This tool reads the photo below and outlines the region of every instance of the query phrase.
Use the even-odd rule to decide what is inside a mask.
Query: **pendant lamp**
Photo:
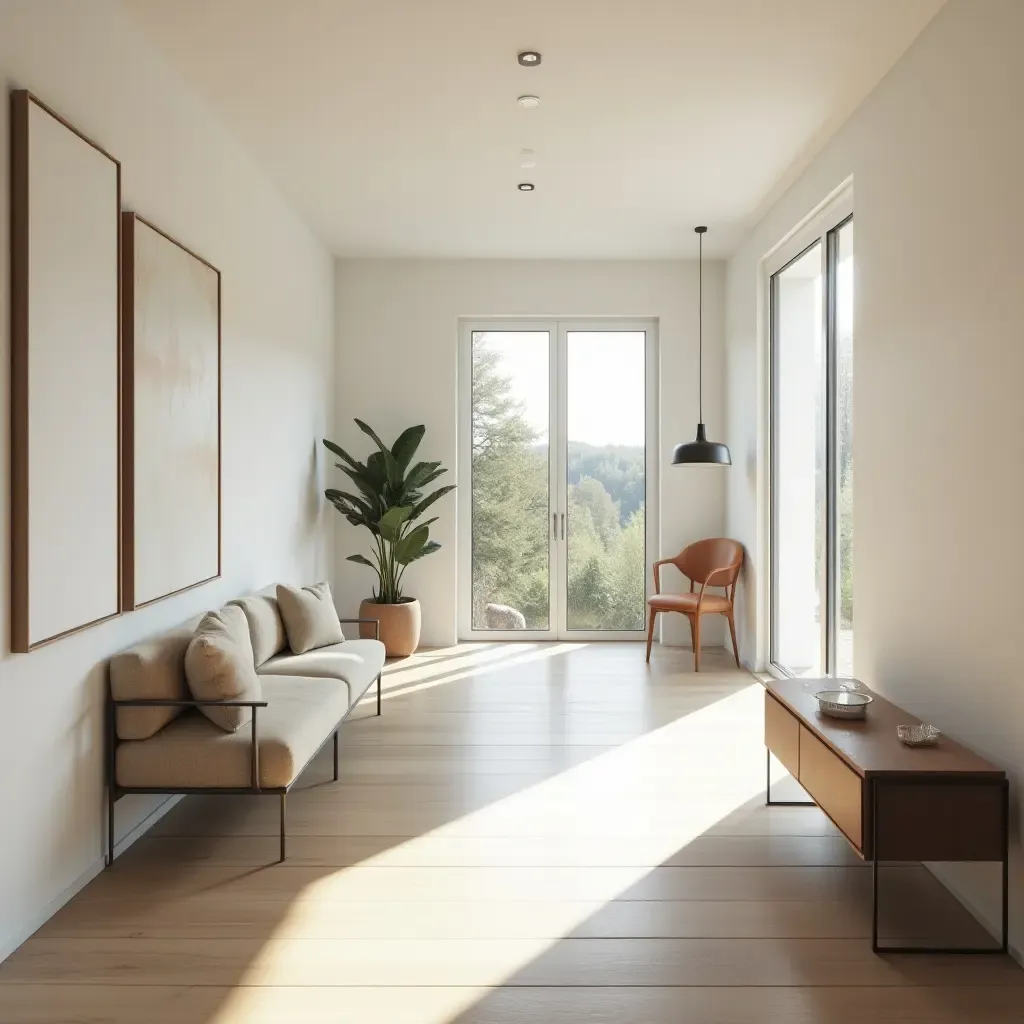
[[[731,458],[729,449],[725,444],[707,440],[702,407],[702,328],[703,324],[702,265],[702,245],[703,235],[707,230],[707,226],[699,226],[694,229],[698,236],[699,250],[699,420],[694,441],[682,443],[674,447],[672,459],[672,465],[711,465],[726,466],[731,465]]]

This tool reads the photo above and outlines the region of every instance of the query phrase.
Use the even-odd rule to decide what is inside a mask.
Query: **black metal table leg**
[[[872,951],[877,954],[888,953],[913,954],[954,954],[979,955],[1004,954],[1008,952],[1008,922],[1009,902],[1008,893],[1009,871],[1009,780],[1002,780],[1002,845],[1003,849],[1002,866],[1002,902],[1001,939],[998,945],[982,947],[880,945],[878,938],[879,892],[879,874],[880,860],[878,856],[879,816],[878,791],[882,780],[874,777],[870,784],[870,798],[872,825]]]
[[[1001,949],[1003,953],[1009,953],[1009,853],[1010,831],[1010,807],[1009,780],[1005,778],[1002,785],[1003,791],[1002,807],[1003,811],[1003,853],[1001,882],[1002,886],[1002,918],[1001,922],[1002,932],[1002,938]]]
[[[376,714],[381,716],[381,674],[379,674],[377,678],[376,693]]]
[[[766,805],[771,806],[816,806],[813,800],[781,801],[771,800],[771,773],[770,769],[771,761],[771,751],[766,746]]]
[[[872,946],[872,951],[877,954],[880,950],[878,939],[878,901],[879,889],[877,844],[878,828],[877,795],[877,779],[872,779],[870,783],[870,802],[872,813],[872,843],[871,847],[872,855]]]
[[[339,730],[336,729],[334,733],[333,742],[333,754],[334,758],[333,765],[333,777],[336,782],[339,778]]]

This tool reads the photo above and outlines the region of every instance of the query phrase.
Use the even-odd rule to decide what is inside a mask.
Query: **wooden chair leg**
[[[694,659],[694,672],[700,672],[700,615],[695,614],[692,618],[692,631]]]
[[[727,614],[735,660],[737,668],[741,667],[738,650],[733,610],[731,608]]]
[[[649,663],[650,661],[657,612],[654,608],[650,608],[649,614],[646,654],[646,662]]]

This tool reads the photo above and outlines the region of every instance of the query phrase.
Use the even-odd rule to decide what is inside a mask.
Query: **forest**
[[[548,489],[548,448],[527,422],[522,405],[513,396],[511,381],[502,373],[499,353],[488,346],[485,335],[473,338],[472,422],[473,628],[488,629],[487,605],[504,605],[522,613],[528,630],[553,627],[549,619],[549,532],[552,526]],[[644,626],[645,594],[645,469],[643,447],[594,446],[570,439],[568,457],[568,583],[567,624],[570,629],[641,630]]]

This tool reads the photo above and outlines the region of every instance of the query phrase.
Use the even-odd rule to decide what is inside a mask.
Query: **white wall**
[[[367,440],[352,423],[353,415],[367,421],[389,442],[405,427],[422,421],[427,427],[422,457],[442,460],[454,484],[457,470],[457,349],[459,317],[658,317],[660,358],[661,554],[675,553],[692,540],[719,534],[723,528],[723,471],[669,466],[672,446],[693,437],[697,419],[697,267],[692,261],[340,261],[337,265],[338,409],[337,442],[363,456],[369,451]],[[441,519],[431,530],[443,549],[409,568],[406,589],[423,604],[423,643],[444,646],[456,640],[457,546],[456,502],[453,495],[439,504]],[[724,265],[713,262],[705,264],[705,418],[712,438],[723,431],[721,367]],[[371,571],[343,561],[347,554],[365,550],[366,538],[339,518],[335,588],[340,606],[352,615],[371,588]],[[666,642],[689,642],[686,624],[677,616],[666,616]],[[705,643],[721,643],[721,633],[708,628]]]
[[[855,230],[854,389],[855,670],[858,677],[1011,771],[1016,855],[1012,882],[1014,941],[1024,943],[1018,783],[1024,770],[1024,692],[1019,654],[1020,580],[1024,570],[1024,405],[1020,398],[1024,369],[1024,194],[1019,179],[1024,157],[1024,70],[1018,49],[1024,36],[1024,5],[1017,0],[951,0],[802,177],[756,228],[729,264],[727,302],[728,435],[739,470],[728,477],[728,528],[754,555],[746,595],[763,582],[765,566],[764,362],[759,336],[758,264],[761,257],[848,176],[853,175]],[[993,921],[997,909],[995,868],[944,870],[942,875]],[[751,602],[743,614],[741,649],[751,662],[763,657],[767,623]]]
[[[0,853],[0,958],[38,925],[65,892],[98,868],[104,844],[103,729],[104,660],[109,654],[271,578],[309,579],[326,574],[329,552],[322,529],[315,441],[330,423],[333,370],[333,270],[331,258],[114,3],[43,0],[0,5],[0,71],[8,87],[27,87],[122,161],[123,200],[217,265],[223,271],[223,579],[26,655],[9,656],[9,544],[0,544],[0,777],[4,780]],[[0,537],[9,537],[9,338],[0,330]],[[0,322],[8,323],[7,201],[0,204]],[[160,801],[125,798],[117,806],[118,833],[123,836]],[[0,138],[8,138],[6,96],[0,107]],[[0,164],[0,193],[7,195],[7,160]],[[67,516],[74,517],[74,495],[69,496]]]

